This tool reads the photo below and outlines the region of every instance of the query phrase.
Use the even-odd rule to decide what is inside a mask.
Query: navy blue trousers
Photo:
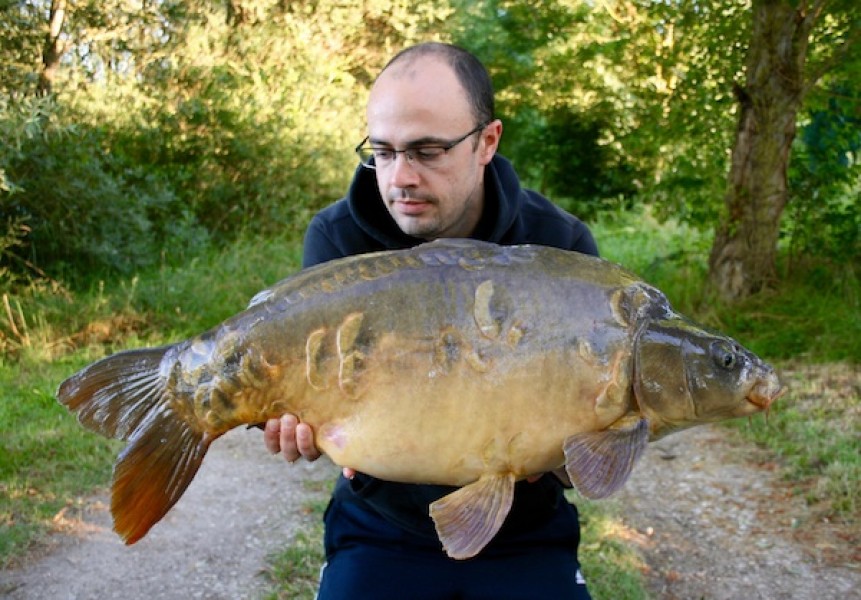
[[[325,542],[327,562],[322,571],[318,600],[512,600],[558,599],[591,600],[576,559],[576,544],[553,540],[553,531],[571,531],[571,517],[576,521],[576,509],[559,511],[555,518],[535,532],[523,533],[500,544],[492,543],[476,557],[461,561],[448,558],[435,540],[428,540],[404,531],[380,516],[354,503],[335,498],[327,509]]]

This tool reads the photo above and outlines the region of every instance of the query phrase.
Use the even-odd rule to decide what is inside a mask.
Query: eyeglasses
[[[412,147],[400,150],[382,146],[365,145],[370,141],[368,136],[354,149],[360,159],[362,165],[370,169],[385,168],[393,164],[399,153],[403,154],[410,165],[418,164],[431,169],[438,167],[444,162],[444,158],[450,150],[474,134],[483,130],[490,123],[487,121],[482,123],[464,135],[456,139],[448,141],[428,144],[417,144]]]

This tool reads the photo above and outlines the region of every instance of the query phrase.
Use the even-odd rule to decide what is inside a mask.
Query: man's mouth
[[[406,215],[417,215],[425,212],[431,204],[429,201],[421,199],[411,198],[398,198],[393,201],[393,205],[399,213]]]

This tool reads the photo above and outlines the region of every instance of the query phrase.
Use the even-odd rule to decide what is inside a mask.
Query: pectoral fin
[[[566,471],[572,483],[583,496],[594,499],[607,497],[622,487],[649,441],[649,426],[647,420],[641,418],[632,426],[595,432],[576,434],[566,439],[563,446],[566,463]]]
[[[456,559],[466,559],[474,556],[484,548],[500,529],[512,505],[515,479],[513,473],[485,475],[478,480],[438,500],[430,505],[430,513],[443,546],[449,556]]]

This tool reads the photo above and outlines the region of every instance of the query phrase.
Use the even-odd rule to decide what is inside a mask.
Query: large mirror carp
[[[750,415],[767,409],[782,392],[775,370],[731,339],[704,329],[674,312],[661,292],[620,267],[598,258],[541,246],[504,246],[469,240],[441,240],[410,249],[353,256],[307,269],[258,294],[246,310],[197,337],[168,346],[121,352],[91,364],[62,383],[57,396],[88,429],[129,442],[114,464],[111,507],[115,530],[129,545],[140,539],[178,501],[197,471],[211,443],[230,429],[292,412],[313,427],[319,448],[336,463],[385,480],[459,486],[458,490],[432,504],[430,513],[446,553],[458,559],[474,556],[493,538],[509,512],[516,480],[563,467],[579,493],[590,498],[606,497],[623,485],[648,441],[688,426]]]

